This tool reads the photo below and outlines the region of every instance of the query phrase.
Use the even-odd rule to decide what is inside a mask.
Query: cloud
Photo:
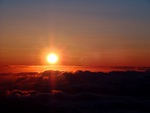
[[[6,75],[6,74],[0,76],[1,77],[0,82],[1,91],[6,92],[4,91],[11,90],[34,90],[38,92],[49,92],[53,90],[59,90],[67,93],[72,94],[83,92],[89,92],[101,94],[114,95],[138,96],[148,96],[150,92],[146,91],[150,88],[149,82],[150,83],[149,71],[144,72],[130,71],[122,72],[124,71],[113,71],[108,73],[96,72],[84,71],[68,72],[47,70],[41,73],[33,72],[20,73],[14,74],[10,74]]]
[[[7,91],[6,94],[8,96],[15,96],[17,97],[26,96],[24,97],[34,95],[36,94],[36,91],[32,90],[25,91],[21,90],[13,90],[11,91]]]
[[[115,71],[107,73],[100,72],[80,71],[72,72],[56,71],[49,70],[39,73],[34,72],[18,73],[1,75],[0,84],[0,106],[8,113],[8,110],[20,112],[24,109],[24,112],[30,112],[34,113],[43,112],[47,113],[49,112],[58,113],[62,112],[66,113],[86,112],[108,112],[115,113],[116,111],[123,112],[127,111],[130,112],[141,112],[141,113],[150,111],[150,95],[149,91],[150,87],[150,72],[148,71],[143,72],[131,71]],[[10,108],[6,109],[3,108]]]

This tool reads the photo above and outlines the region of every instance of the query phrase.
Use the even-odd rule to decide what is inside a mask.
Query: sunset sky
[[[59,58],[59,64],[68,65],[103,66],[150,66],[150,0],[0,0],[0,65],[19,64],[27,65],[42,64],[46,64],[46,55],[52,52],[58,53]]]

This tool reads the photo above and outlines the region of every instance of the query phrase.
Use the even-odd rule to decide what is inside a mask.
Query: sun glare
[[[57,63],[58,59],[58,56],[56,54],[52,53],[47,56],[47,60],[50,64],[54,64]]]

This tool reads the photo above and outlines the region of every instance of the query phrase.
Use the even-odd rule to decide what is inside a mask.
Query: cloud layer
[[[105,73],[101,72],[79,71],[73,72],[55,71],[49,70],[41,73],[35,72],[29,72],[13,74],[12,73],[4,74],[0,74],[0,100],[1,98],[0,104],[1,108],[6,112],[10,111],[23,112],[30,112],[34,113],[41,112],[49,113],[47,112],[58,113],[82,113],[86,112],[91,113],[100,113],[98,112],[105,113],[121,113],[119,112],[128,113],[145,113],[150,111],[150,91],[149,93],[150,85],[150,71],[143,72],[129,71],[123,72],[121,71]]]

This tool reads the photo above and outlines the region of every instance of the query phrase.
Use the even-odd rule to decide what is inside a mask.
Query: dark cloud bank
[[[29,113],[150,113],[150,71],[141,72],[133,71],[129,71],[123,72],[119,71],[106,73],[101,72],[79,71],[74,72],[69,72],[53,71],[49,70],[41,73],[33,72],[20,73],[14,74],[10,73],[0,74],[0,106],[1,110],[5,113],[22,113],[20,112]]]

